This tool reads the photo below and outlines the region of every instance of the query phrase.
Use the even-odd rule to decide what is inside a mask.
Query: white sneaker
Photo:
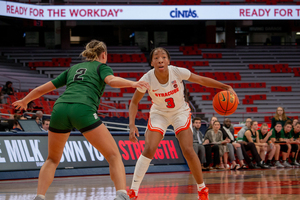
[[[299,167],[300,165],[297,161],[295,161],[291,164],[297,167]]]
[[[278,161],[275,162],[275,167],[280,168],[284,168],[286,166],[284,166]]]
[[[130,200],[129,196],[125,193],[122,192],[118,193],[117,191],[117,195],[115,199],[113,200]]]
[[[44,200],[46,199],[39,197],[41,196],[37,196],[33,199],[36,200]]]
[[[285,167],[292,168],[294,166],[290,165],[287,161],[285,161],[281,164]]]

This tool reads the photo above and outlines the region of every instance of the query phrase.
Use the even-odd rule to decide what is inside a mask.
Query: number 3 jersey
[[[185,68],[181,68],[170,65],[168,66],[169,74],[169,81],[165,84],[160,84],[157,79],[154,73],[154,69],[151,70],[144,74],[140,81],[145,81],[149,83],[150,87],[148,93],[152,99],[153,104],[150,111],[175,111],[181,109],[190,109],[184,98],[184,89],[183,80],[189,79],[191,72]],[[137,88],[140,92],[145,93],[147,89],[145,88],[141,89]]]
[[[66,89],[64,93],[59,97],[56,103],[62,103],[60,102],[69,103],[79,103],[87,105],[97,110],[100,102],[100,98],[103,94],[104,89],[106,84],[103,80],[109,75],[113,75],[113,71],[110,67],[97,61],[92,61],[90,62],[85,62],[77,64],[62,73],[56,78],[52,80],[52,82],[56,88],[62,87],[62,86],[66,85]]]

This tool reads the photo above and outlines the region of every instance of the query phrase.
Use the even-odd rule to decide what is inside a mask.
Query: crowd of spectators
[[[230,118],[225,118],[222,125],[214,115],[211,119],[208,128],[204,134],[200,131],[201,123],[201,118],[196,117],[192,120],[193,130],[193,142],[194,149],[198,156],[202,164],[202,170],[205,171],[216,169],[220,169],[224,170],[228,169],[235,170],[251,168],[250,169],[260,168],[264,169],[273,168],[283,168],[300,167],[298,154],[300,147],[300,123],[297,118],[292,120],[285,115],[285,111],[282,107],[278,107],[269,129],[268,123],[262,123],[259,128],[258,123],[250,118],[246,119],[245,124],[239,131],[236,138],[234,134],[234,128],[231,122]]]

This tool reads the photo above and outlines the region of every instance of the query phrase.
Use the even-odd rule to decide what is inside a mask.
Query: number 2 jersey
[[[56,104],[61,102],[66,103],[79,103],[87,105],[97,110],[100,102],[100,98],[103,94],[104,89],[106,84],[103,80],[109,75],[113,75],[112,69],[108,66],[97,61],[91,61],[89,62],[85,62],[77,64],[71,67],[67,70],[63,72],[56,78],[52,80],[52,82],[56,88],[62,87],[62,86],[66,85],[66,89],[64,93],[57,99]]]
[[[163,111],[161,112],[170,111],[175,111],[181,109],[190,109],[184,98],[184,89],[183,80],[189,79],[191,72],[185,68],[181,68],[170,65],[168,66],[169,74],[169,81],[165,84],[160,84],[157,79],[154,73],[154,69],[151,70],[144,74],[140,81],[144,81],[149,83],[150,87],[148,93],[152,99],[152,106],[150,112],[157,111]],[[137,88],[139,92],[145,93],[147,89],[145,88],[141,89]]]

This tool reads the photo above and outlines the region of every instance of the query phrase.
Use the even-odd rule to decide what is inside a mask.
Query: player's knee
[[[148,158],[152,158],[154,155],[156,151],[157,147],[149,146],[148,146],[144,148],[143,155]]]
[[[184,147],[180,149],[183,151],[182,152],[186,159],[193,157],[193,156],[195,153],[193,149],[194,148],[188,147]]]
[[[117,152],[113,152],[111,153],[107,156],[105,158],[109,164],[110,163],[111,163],[116,161],[120,159],[121,161],[121,157],[119,153]]]
[[[48,161],[56,165],[57,167],[59,164],[61,159],[56,157],[49,157],[48,155],[47,161]]]

